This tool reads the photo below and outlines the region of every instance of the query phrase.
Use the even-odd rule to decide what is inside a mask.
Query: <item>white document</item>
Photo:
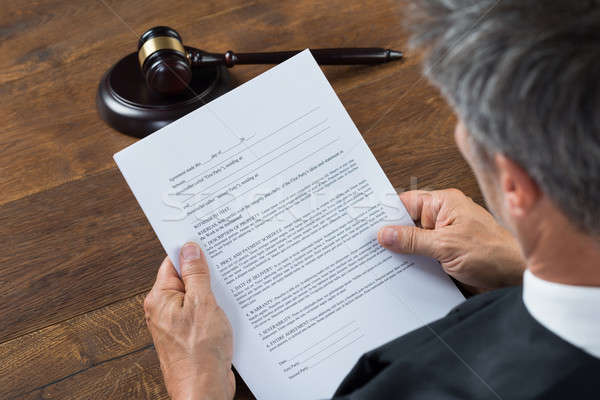
[[[386,224],[413,224],[387,178],[309,51],[305,51],[116,154],[114,158],[169,256],[177,264],[179,247],[188,241],[200,242],[208,259],[215,296],[232,323],[234,334],[234,365],[258,399],[317,399],[331,397],[340,382],[363,353],[444,315],[464,298],[434,259],[394,254],[380,247],[376,239],[377,229]]]

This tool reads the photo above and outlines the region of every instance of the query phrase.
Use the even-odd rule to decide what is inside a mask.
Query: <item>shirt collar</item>
[[[523,287],[523,300],[529,313],[542,325],[564,340],[595,357],[600,359],[600,287],[573,286],[546,281],[537,277],[527,269],[524,274]]]

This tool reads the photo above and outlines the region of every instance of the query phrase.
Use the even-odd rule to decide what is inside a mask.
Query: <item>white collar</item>
[[[577,286],[554,283],[540,279],[528,270],[524,272],[523,289],[523,301],[530,314],[542,325],[567,342],[577,347],[596,358],[600,358],[600,287],[593,287]]]

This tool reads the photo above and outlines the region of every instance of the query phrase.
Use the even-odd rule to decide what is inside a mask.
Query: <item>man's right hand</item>
[[[448,274],[464,284],[483,290],[520,284],[525,266],[525,262],[516,239],[510,232],[498,224],[492,215],[457,189],[449,189],[438,191],[410,191],[402,193],[400,197],[412,219],[419,222],[422,227],[402,226],[386,226],[379,231],[378,238],[380,244],[386,248],[399,253],[425,255],[437,259]]]

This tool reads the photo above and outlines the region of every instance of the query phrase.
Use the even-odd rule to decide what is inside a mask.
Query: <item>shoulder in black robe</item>
[[[529,314],[522,300],[522,287],[512,287],[473,297],[451,311],[446,317],[396,339],[362,356],[335,393],[335,400],[408,399],[412,400],[459,399],[600,399],[600,360],[566,342],[541,325]]]

